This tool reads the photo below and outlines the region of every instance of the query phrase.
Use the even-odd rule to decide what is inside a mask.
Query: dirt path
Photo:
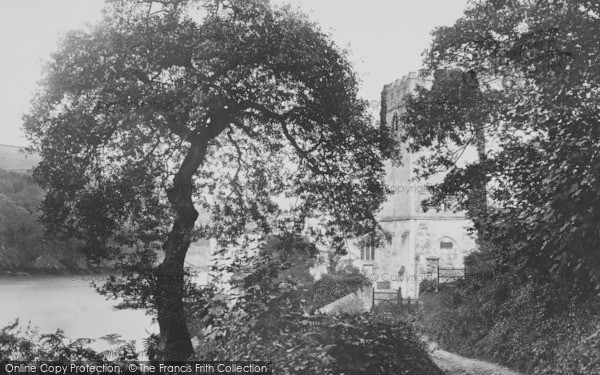
[[[466,358],[437,348],[436,344],[430,344],[431,357],[438,367],[444,371],[448,375],[521,375],[521,374],[500,366],[486,362],[478,360]]]

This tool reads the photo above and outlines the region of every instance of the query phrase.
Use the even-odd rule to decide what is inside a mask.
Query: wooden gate
[[[396,291],[379,291],[373,288],[372,311],[376,313],[385,314],[398,314],[416,312],[419,307],[419,299],[402,298],[401,290],[400,288]]]

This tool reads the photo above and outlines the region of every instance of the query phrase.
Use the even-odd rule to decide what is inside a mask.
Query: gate
[[[419,308],[419,299],[402,298],[401,290],[400,288],[396,291],[379,291],[373,288],[372,311],[376,313],[385,314],[398,314],[416,312]]]
[[[457,281],[457,280],[465,278],[466,270],[465,268],[438,268],[438,284],[440,284]]]
[[[451,289],[455,286],[457,281],[465,278],[466,272],[466,268],[437,268],[437,291]]]
[[[482,271],[474,272],[465,268],[438,268],[437,273],[437,290],[444,289],[448,289],[456,286],[456,282],[459,280],[475,281],[479,280],[484,281],[493,279],[494,275],[493,270],[489,271]]]

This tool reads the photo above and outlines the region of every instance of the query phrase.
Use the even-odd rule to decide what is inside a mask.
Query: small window
[[[371,261],[375,260],[375,245],[373,240],[367,240],[367,242],[362,246],[361,247],[361,259]]]
[[[377,289],[391,289],[391,283],[389,282],[377,282],[376,285]]]
[[[442,240],[440,243],[440,249],[453,249],[453,242],[446,240]]]
[[[394,113],[392,121],[392,130],[393,132],[397,132],[399,129],[399,118],[397,113]]]

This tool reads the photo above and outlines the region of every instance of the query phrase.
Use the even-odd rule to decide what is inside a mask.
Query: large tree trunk
[[[474,182],[473,200],[472,205],[473,215],[480,240],[485,241],[486,235],[487,205],[487,175],[481,170],[478,180]],[[483,170],[487,158],[486,151],[486,140],[483,125],[480,124],[477,128],[475,134],[475,141],[480,167],[481,165]]]
[[[182,298],[184,290],[184,260],[191,241],[191,235],[198,213],[194,206],[192,198],[192,180],[195,173],[204,161],[208,144],[208,139],[204,138],[197,138],[192,142],[191,147],[173,181],[174,185],[168,196],[175,214],[174,224],[164,245],[165,257],[159,268],[158,281],[158,320],[163,347],[164,360],[185,360],[193,354],[193,349],[187,326]]]
[[[475,181],[473,181],[473,189],[469,201],[469,208],[468,206],[469,215],[474,222],[478,237],[480,248],[485,241],[486,235],[486,224],[488,212],[487,207],[487,176],[484,170],[487,159],[486,149],[485,120],[486,116],[484,114],[480,119],[474,118],[474,134],[475,144],[478,156],[478,160],[480,169]],[[466,84],[468,89],[478,93],[480,89],[478,77],[474,72],[470,72],[468,76],[469,80]]]

